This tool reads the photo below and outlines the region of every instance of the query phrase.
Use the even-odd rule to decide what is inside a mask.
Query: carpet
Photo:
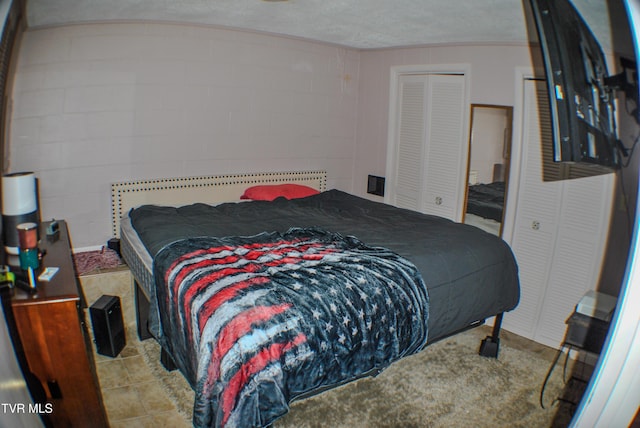
[[[365,378],[309,398],[292,403],[290,412],[274,423],[275,428],[334,427],[493,427],[565,427],[570,419],[570,408],[555,399],[563,394],[564,383],[562,367],[555,367],[544,391],[544,410],[540,404],[540,391],[554,354],[552,350],[520,349],[503,336],[498,359],[485,358],[477,354],[480,341],[489,331],[486,326],[457,335],[431,345],[419,353],[395,363],[375,378]],[[153,339],[138,343],[141,353],[154,374],[163,384],[180,413],[190,418],[194,395],[180,372],[167,372],[159,362],[159,347]]]
[[[72,256],[77,275],[80,276],[99,272],[103,270],[113,269],[122,266],[123,263],[117,252],[111,249],[104,247],[100,250],[89,251],[71,254]]]

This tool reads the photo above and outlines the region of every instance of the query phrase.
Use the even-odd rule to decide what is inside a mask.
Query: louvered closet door
[[[543,158],[550,159],[551,153],[542,152],[541,146],[551,150],[551,143],[541,145],[541,140],[551,141],[551,133],[546,84],[541,81],[527,80],[525,84],[523,114],[523,146],[514,231],[510,244],[518,261],[521,285],[521,300],[517,309],[506,315],[504,321],[505,329],[547,345],[557,347],[562,343],[566,326],[565,322],[584,293],[596,287],[603,255],[612,189],[611,175],[560,181],[543,181]],[[557,163],[549,168],[561,168]]]
[[[465,142],[464,121],[465,103],[464,76],[460,75],[400,75],[396,142],[390,142],[395,145],[395,163],[387,175],[393,177],[394,186],[391,203],[397,206],[456,220],[460,220],[462,201],[464,194],[464,170],[466,166],[468,154],[468,146]]]
[[[465,104],[464,93],[464,77],[457,75],[431,75],[428,80],[429,91],[427,101],[427,132],[425,181],[422,211],[429,214],[433,214],[457,221],[461,221],[461,207],[465,189],[464,184],[468,159],[468,144],[464,137],[465,133],[463,124]]]
[[[394,176],[395,188],[393,204],[399,207],[419,211],[422,206],[422,192],[424,179],[425,151],[425,128],[427,88],[427,76],[422,75],[418,76],[401,76],[399,84],[399,106],[396,156],[397,162]]]
[[[546,106],[547,92],[544,82],[527,81],[524,88],[523,133],[520,185],[518,191],[517,210],[511,246],[518,262],[521,287],[521,300],[516,310],[506,315],[504,319],[504,327],[508,330],[528,338],[535,338],[538,327],[538,321],[545,298],[546,287],[549,280],[550,268],[552,261],[557,217],[558,219],[561,197],[561,182],[543,182],[541,139],[550,140],[551,134],[549,110]]]
[[[561,344],[566,327],[565,321],[574,310],[575,306],[587,291],[596,289],[599,281],[606,243],[612,201],[613,187],[612,175],[601,175],[592,177],[563,181],[562,198],[553,256],[544,303],[541,308],[535,340],[545,344]]]

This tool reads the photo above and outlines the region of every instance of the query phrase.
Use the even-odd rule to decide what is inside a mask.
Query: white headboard
[[[291,183],[302,184],[316,189],[321,192],[326,190],[326,171],[294,171],[288,172],[250,173],[197,177],[168,178],[115,183],[111,185],[112,195],[112,232],[114,237],[119,237],[120,231],[120,220],[130,209],[147,204],[171,206],[180,206],[199,202],[211,204],[240,201],[240,197],[246,188],[258,184],[276,184]]]

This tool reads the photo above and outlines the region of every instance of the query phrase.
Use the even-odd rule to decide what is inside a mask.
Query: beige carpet
[[[554,354],[553,350],[534,344],[504,332],[498,360],[485,358],[477,354],[480,339],[488,334],[488,328],[482,327],[434,344],[417,354],[395,363],[376,378],[367,378],[292,404],[290,412],[275,423],[276,428],[331,427],[545,427],[565,427],[569,419],[567,406],[561,406],[555,398],[561,395],[564,386],[560,364],[553,372],[544,394],[545,410],[540,405],[540,391]],[[194,394],[178,371],[168,372],[159,364],[159,347],[155,341],[148,340],[137,345],[155,375],[165,385],[170,397],[181,413],[190,417]]]

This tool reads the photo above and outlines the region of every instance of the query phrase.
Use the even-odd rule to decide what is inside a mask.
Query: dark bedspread
[[[467,212],[474,214],[487,219],[491,219],[498,222],[502,222],[504,206],[505,182],[494,182],[487,184],[480,184],[469,186],[467,196]]]
[[[322,387],[334,386],[371,372],[381,370],[397,359],[420,350],[427,340],[428,295],[420,274],[413,264],[386,249],[369,247],[356,239],[316,229],[294,228],[285,233],[263,233],[252,237],[192,238],[177,241],[163,248],[155,257],[154,268],[162,329],[158,338],[162,346],[168,350],[196,393],[194,426],[266,426],[288,411],[288,404],[296,397]]]
[[[354,196],[337,190],[330,190],[315,196],[293,200],[278,199],[272,202],[257,201],[238,203],[228,203],[215,206],[196,204],[178,208],[146,206],[130,211],[132,225],[153,257],[165,246],[184,237],[215,236],[247,236],[274,231],[284,232],[293,227],[317,227],[344,235],[352,235],[368,245],[387,248],[414,263],[422,275],[428,289],[430,304],[428,327],[428,341],[433,341],[466,327],[472,323],[514,308],[519,300],[518,272],[514,257],[508,245],[499,238],[472,226],[456,223],[440,217],[427,215]],[[152,321],[151,331],[157,330]]]

